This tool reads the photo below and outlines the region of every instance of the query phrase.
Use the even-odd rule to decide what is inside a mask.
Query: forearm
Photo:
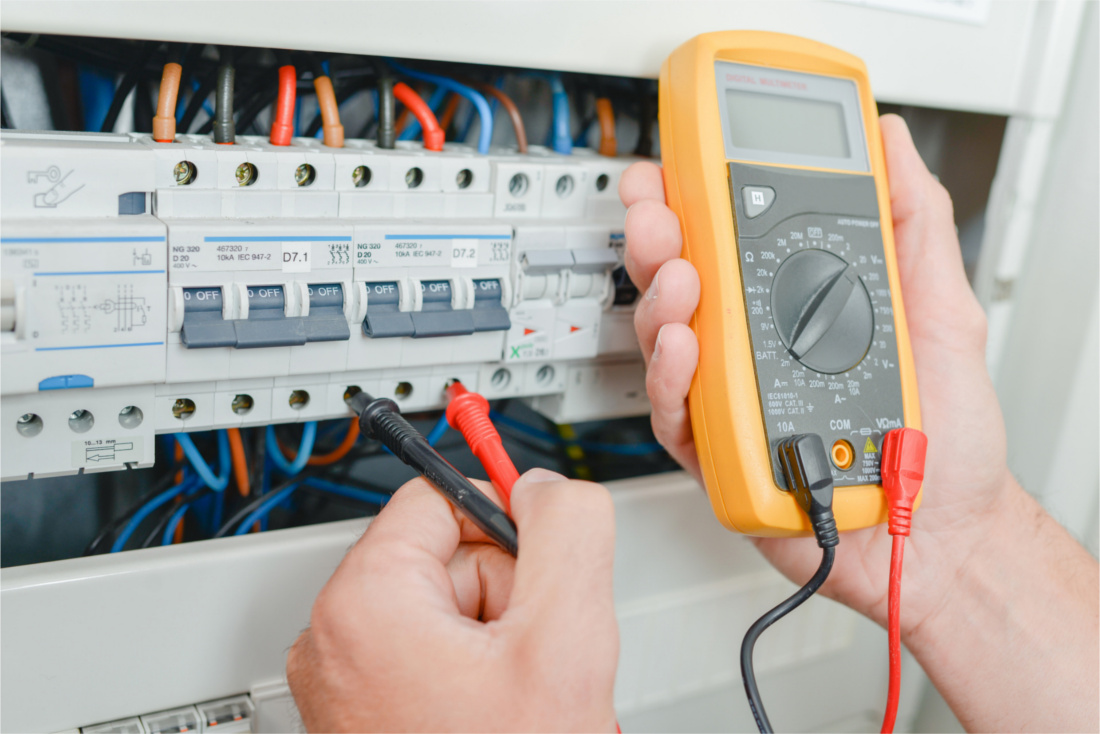
[[[908,634],[906,643],[965,727],[971,731],[1097,731],[1100,726],[1100,664],[1096,655],[1100,644],[1100,568],[1095,560],[1027,494],[1012,479],[999,512],[1004,513],[989,536],[961,566],[941,607]]]

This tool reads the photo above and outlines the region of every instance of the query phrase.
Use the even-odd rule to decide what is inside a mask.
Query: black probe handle
[[[360,428],[366,436],[379,440],[401,460],[428,480],[439,492],[508,553],[516,557],[518,550],[518,537],[516,527],[507,514],[480,491],[460,472],[436,451],[418,431],[402,416],[396,402],[385,398],[370,400],[360,411]],[[366,402],[357,395],[352,401],[354,408]]]

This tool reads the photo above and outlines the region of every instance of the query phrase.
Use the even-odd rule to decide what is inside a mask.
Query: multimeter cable
[[[917,429],[903,428],[889,431],[884,438],[881,449],[881,475],[888,506],[888,529],[893,541],[892,546],[888,593],[889,679],[887,703],[881,730],[884,734],[894,729],[900,695],[901,673],[900,610],[902,569],[905,539],[910,533],[913,505],[923,482],[927,443],[927,437]]]
[[[832,511],[833,485],[829,459],[820,436],[816,434],[801,434],[784,439],[779,445],[779,460],[788,489],[810,521],[812,529],[823,552],[819,568],[812,578],[794,594],[764,615],[751,626],[743,639],[740,657],[742,676],[747,698],[758,728],[762,733],[772,731],[756,682],[752,657],[755,643],[764,630],[808,600],[824,583],[832,568],[839,537]]]
[[[462,433],[472,452],[479,460],[500,495],[505,511],[509,510],[512,487],[519,478],[519,474],[503,446],[501,438],[489,418],[490,409],[488,402],[482,395],[467,391],[460,381],[454,380],[447,386],[446,391],[449,400],[446,411],[447,422]]]
[[[402,461],[422,475],[435,488],[489,537],[514,557],[518,549],[518,538],[515,525],[506,513],[481,492],[460,472],[437,452],[417,430],[402,416],[396,403],[388,398],[373,398],[365,392],[359,392],[348,400],[352,410],[359,414],[360,429],[368,438],[377,439]]]

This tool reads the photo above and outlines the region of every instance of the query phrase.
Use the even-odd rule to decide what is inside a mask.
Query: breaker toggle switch
[[[189,349],[201,348],[232,347],[237,345],[237,338],[233,321],[223,319],[223,308],[224,294],[220,287],[183,288],[183,307],[184,313],[180,336],[181,342]]]
[[[474,303],[472,311],[475,332],[492,331],[508,331],[511,327],[511,322],[507,311],[502,304],[503,290],[499,279],[481,279],[473,281],[474,289]]]
[[[410,337],[415,333],[411,313],[400,311],[400,294],[397,282],[377,282],[367,284],[368,296],[366,317],[362,326],[364,335],[375,338]]]
[[[307,342],[320,342],[346,340],[350,339],[350,330],[344,312],[344,295],[342,285],[338,283],[311,284],[306,287],[309,303],[308,316],[302,318]]]
[[[236,348],[243,349],[286,346],[298,346],[306,343],[306,331],[302,318],[288,318],[285,314],[286,296],[283,286],[279,285],[265,285],[247,287],[248,309],[248,318],[233,321],[236,334]]]
[[[471,309],[453,309],[453,286],[450,280],[423,281],[419,284],[422,292],[422,310],[411,314],[414,327],[413,338],[420,338],[446,336],[465,335],[474,333],[475,327]]]

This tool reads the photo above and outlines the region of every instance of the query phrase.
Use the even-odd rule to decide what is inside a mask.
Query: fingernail
[[[662,337],[664,326],[662,326],[657,335],[653,353],[651,357],[651,361],[655,361],[661,356],[662,350]]]
[[[659,275],[659,270],[654,276],[650,286],[645,295],[646,300],[652,301],[657,299],[659,291],[658,281]]]
[[[567,478],[560,474],[544,468],[533,468],[522,475],[520,479],[525,482],[532,483],[542,483],[563,481]]]

